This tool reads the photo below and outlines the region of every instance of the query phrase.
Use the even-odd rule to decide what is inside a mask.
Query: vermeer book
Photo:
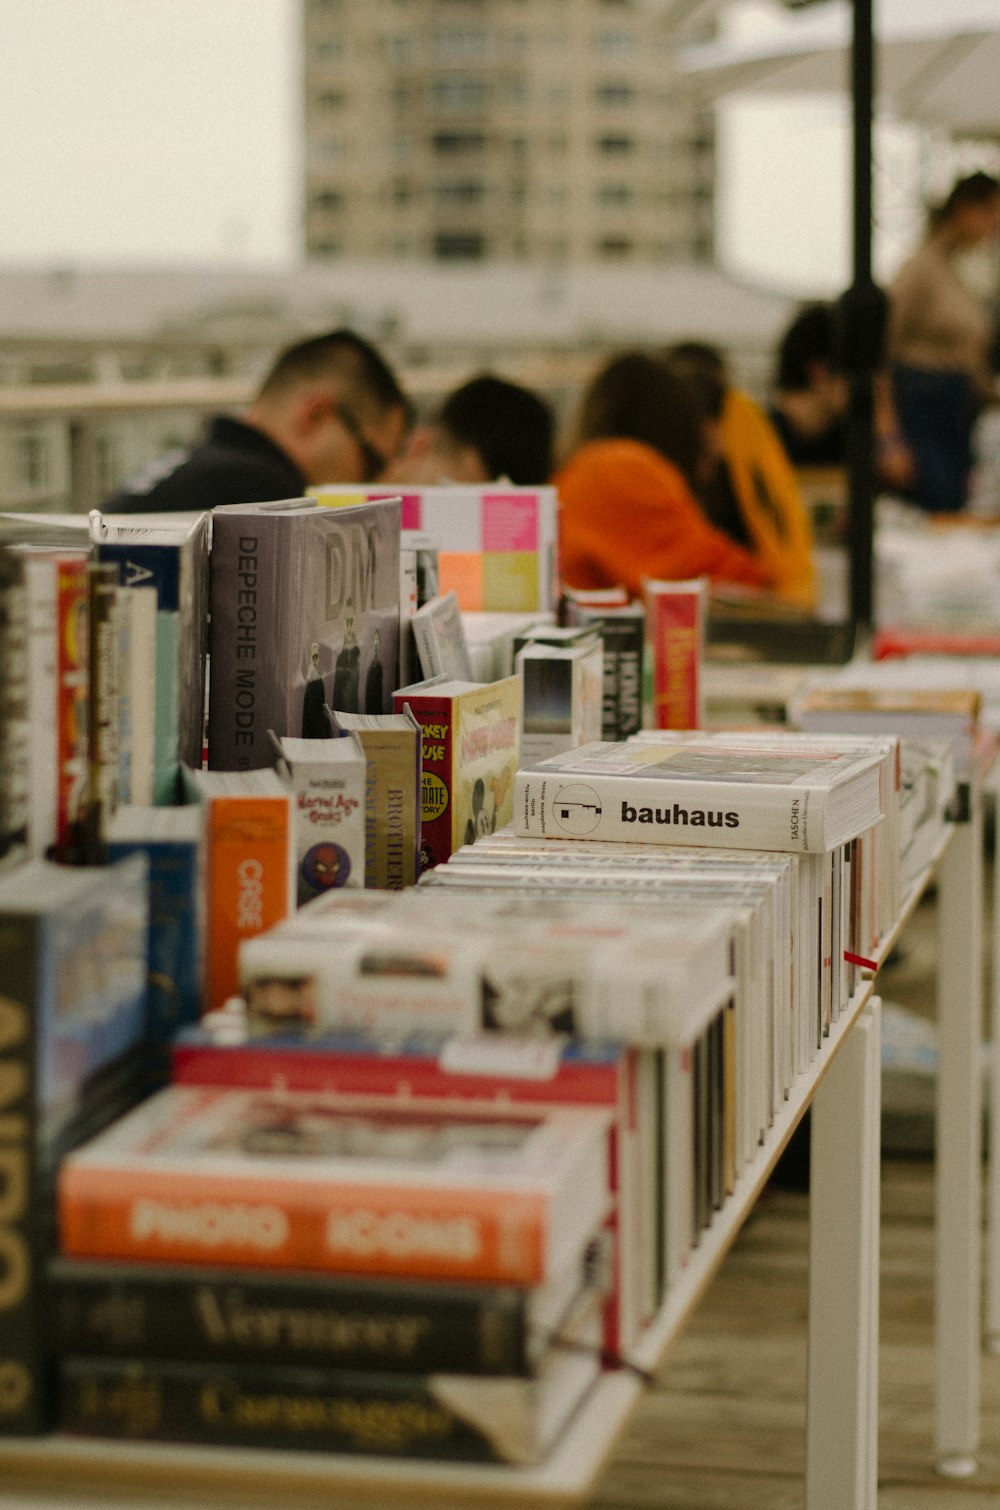
[[[608,1116],[593,1109],[559,1108],[537,1113],[387,1107],[383,1101],[351,1103],[321,1094],[168,1087],[62,1162],[58,1198],[61,1250],[68,1255],[203,1263],[535,1284],[551,1278],[571,1262],[608,1213]]]
[[[94,1261],[55,1256],[47,1265],[49,1336],[58,1352],[290,1367],[314,1367],[419,1373],[441,1371],[483,1375],[529,1376],[537,1370],[547,1339],[585,1286],[586,1261],[573,1264],[551,1284],[529,1288],[233,1268]]]
[[[210,767],[225,770],[251,769],[271,763],[268,729],[280,737],[322,738],[328,735],[324,704],[343,712],[378,714],[389,712],[398,669],[400,538],[399,498],[341,509],[320,508],[312,498],[224,507],[214,510],[211,564],[211,663],[208,738]]]
[[[520,770],[515,779],[513,824],[516,833],[528,836],[585,838],[818,852],[830,850],[876,824],[882,815],[880,788],[882,753],[786,743],[779,734],[753,748],[738,741],[728,748],[725,734],[673,741],[652,737],[618,744],[596,743]]]

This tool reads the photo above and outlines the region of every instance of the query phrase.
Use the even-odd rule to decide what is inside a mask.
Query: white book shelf
[[[807,1107],[812,1105],[806,1510],[875,1510],[877,1467],[878,1238],[880,1139],[880,1003],[869,975],[838,1019],[809,1071],[799,1077],[754,1160],[702,1237],[660,1312],[630,1355],[643,1370],[655,1369],[713,1278]],[[545,1463],[535,1468],[443,1463],[349,1455],[166,1444],[134,1444],[60,1436],[0,1439],[0,1506],[23,1507],[27,1493],[35,1510],[105,1505],[113,1498],[134,1507],[187,1510],[198,1503],[281,1506],[428,1505],[453,1510],[494,1504],[535,1506],[584,1503],[643,1387],[638,1376],[622,1370],[603,1376]],[[932,878],[937,880],[940,912],[938,982],[940,1053],[937,1172],[936,1452],[942,1472],[974,1472],[979,1430],[980,1124],[980,938],[982,833],[978,792],[973,792],[971,820],[950,826],[932,863],[907,895],[899,919],[879,952],[884,960]]]

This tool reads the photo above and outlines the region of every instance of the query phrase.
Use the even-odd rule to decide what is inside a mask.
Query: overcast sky
[[[298,0],[0,0],[0,263],[281,262],[297,258],[300,156]],[[794,291],[838,287],[848,271],[848,124],[844,104],[828,99],[791,105],[775,101],[725,105],[720,117],[719,244],[723,263],[746,278]]]
[[[298,8],[293,0],[0,0],[0,262],[44,262],[217,260],[224,257],[255,261],[289,259],[296,246],[298,147]]]

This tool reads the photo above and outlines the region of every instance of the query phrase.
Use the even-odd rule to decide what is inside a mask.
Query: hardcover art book
[[[50,1241],[51,1179],[58,1158],[73,1141],[74,1129],[107,1110],[99,1085],[112,1066],[128,1061],[145,1033],[146,939],[146,862],[137,857],[100,870],[61,866],[36,858],[0,878],[0,1081],[4,1126],[0,1211],[4,1281],[0,1286],[0,1376],[4,1381],[0,1414],[0,1435],[36,1433],[51,1427],[47,1353],[43,1334],[42,1267],[44,1252]]]
[[[460,847],[508,823],[511,815],[514,773],[520,762],[521,728],[521,682],[517,676],[486,684],[438,678],[398,690],[394,699],[398,711],[407,706],[422,728],[421,823],[421,870],[439,863]]]
[[[877,823],[883,812],[880,790],[882,752],[841,751],[829,744],[797,744],[778,733],[754,747],[735,739],[729,747],[724,734],[674,740],[652,736],[617,744],[595,743],[519,770],[514,782],[514,831],[524,836],[605,839],[810,852],[831,850]]]
[[[69,1356],[60,1361],[61,1428],[74,1434],[321,1452],[343,1452],[429,1459],[529,1465],[541,1460],[600,1372],[600,1310],[594,1300],[578,1319],[564,1328],[565,1345],[551,1348],[535,1377],[482,1378],[433,1372],[420,1375],[247,1364]],[[141,1412],[131,1408],[137,1398],[144,1402]]]
[[[390,495],[385,487],[324,486],[314,491],[320,504],[337,508],[387,496],[402,497],[402,529],[424,531],[438,547],[438,593],[456,592],[462,611],[530,611],[555,609],[556,597],[558,500],[553,486],[522,487],[501,483],[410,488]]]
[[[375,715],[389,712],[397,677],[400,604],[400,504],[397,498],[340,509],[320,508],[312,498],[222,507],[214,511],[211,568],[211,670],[209,700],[209,765],[219,770],[246,770],[270,764],[269,730],[279,737],[322,738],[329,736],[323,705],[348,713]]]
[[[546,1285],[526,1287],[236,1268],[77,1259],[57,1256],[46,1265],[46,1280],[52,1300],[51,1333],[60,1353],[298,1367],[353,1369],[401,1373],[451,1372],[486,1376],[534,1376],[550,1337],[589,1281],[587,1257]]]
[[[594,1109],[555,1108],[540,1112],[459,1107],[409,1108],[310,1093],[246,1091],[210,1087],[167,1087],[61,1163],[58,1194],[61,1252],[75,1256],[250,1265],[263,1268],[459,1279],[532,1285],[553,1278],[577,1257],[608,1213],[608,1116]]]

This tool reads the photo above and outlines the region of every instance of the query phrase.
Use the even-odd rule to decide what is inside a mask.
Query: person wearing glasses
[[[238,417],[226,414],[213,418],[205,440],[189,452],[175,452],[153,463],[104,505],[109,513],[203,510],[222,505],[300,497],[307,488],[326,483],[366,483],[378,478],[397,455],[409,426],[410,408],[396,377],[377,349],[353,331],[343,328],[294,344],[279,355],[248,408]]]

